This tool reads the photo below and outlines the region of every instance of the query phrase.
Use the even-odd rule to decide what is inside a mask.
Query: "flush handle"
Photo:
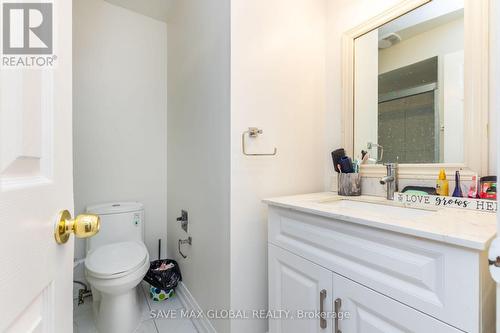
[[[188,230],[188,212],[184,210],[181,211],[181,216],[177,218],[177,221],[181,223],[181,227],[187,234]]]
[[[64,210],[59,213],[58,218],[55,225],[54,231],[54,235],[55,239],[58,244],[63,244],[67,242],[71,234],[74,233],[76,238],[88,238],[93,236],[99,232],[100,226],[100,216],[93,214],[83,214],[79,215],[73,220],[70,213],[68,210]]]

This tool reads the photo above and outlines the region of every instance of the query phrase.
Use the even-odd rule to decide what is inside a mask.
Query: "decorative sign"
[[[478,211],[496,213],[498,203],[494,200],[475,199],[467,198],[462,198],[443,196],[421,195],[401,193],[397,193],[394,200],[407,206],[428,206],[446,208],[457,208]]]

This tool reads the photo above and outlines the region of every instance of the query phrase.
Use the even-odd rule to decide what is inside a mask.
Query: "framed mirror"
[[[361,170],[364,177],[381,177],[385,172],[384,163],[399,162],[399,176],[403,178],[436,179],[439,169],[444,167],[451,176],[458,169],[462,169],[462,177],[468,180],[474,173],[487,174],[488,160],[488,0],[413,0],[406,1],[344,34],[343,48],[343,108],[344,146],[352,157],[359,158],[366,151],[370,157]]]

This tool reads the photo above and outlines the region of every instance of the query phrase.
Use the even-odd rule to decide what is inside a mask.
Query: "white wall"
[[[440,109],[441,115],[441,123],[444,128],[442,147],[444,147],[444,152],[441,148],[442,160],[446,163],[463,163],[464,159],[464,149],[463,145],[457,145],[457,142],[463,142],[464,132],[464,67],[465,63],[464,58],[464,50],[446,54],[442,56],[442,62],[440,65],[442,68],[442,78],[440,82],[440,94],[442,98]]]
[[[173,4],[168,22],[168,207],[168,232],[169,256],[178,260],[183,274],[184,282],[203,309],[228,309],[230,286],[229,266],[230,160],[230,17],[229,0],[180,0]],[[189,233],[193,238],[193,245],[183,247],[188,258],[184,259],[177,253],[177,240],[188,236],[180,227],[176,219],[182,208],[189,211]],[[217,320],[212,322],[219,333],[229,333],[229,320]]]
[[[491,23],[490,27],[491,31],[490,38],[490,57],[491,65],[490,86],[490,117],[489,126],[490,140],[491,140],[489,149],[490,153],[489,169],[491,174],[500,175],[498,168],[500,168],[500,155],[498,152],[499,143],[500,139],[499,135],[500,121],[500,42],[500,2],[495,0],[490,0],[490,13]],[[500,320],[497,320],[497,330],[500,330]],[[499,228],[500,231],[500,214],[498,214]],[[500,302],[500,291],[498,295]]]
[[[166,24],[99,0],[75,0],[73,16],[74,92],[74,103],[73,107],[75,212],[83,212],[86,206],[94,203],[114,201],[139,201],[144,203],[146,220],[146,242],[151,256],[157,257],[157,239],[162,238],[164,246],[163,255],[166,256],[166,193],[166,125]],[[84,257],[84,241],[77,241],[75,257]]]
[[[236,310],[255,309],[267,309],[267,209],[260,201],[267,197],[321,191],[323,187],[323,159],[330,155],[325,148],[325,130],[323,126],[325,102],[325,66],[326,0],[231,0],[231,308]],[[275,145],[279,151],[276,157],[247,157],[242,154],[241,135],[250,125],[264,129],[263,135],[250,141],[248,149],[254,152],[270,152]],[[231,324],[231,332],[244,333],[263,333],[267,331],[267,320],[234,320]]]

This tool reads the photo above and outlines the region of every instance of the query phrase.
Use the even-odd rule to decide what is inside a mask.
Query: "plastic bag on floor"
[[[182,276],[178,265],[175,260],[167,259],[162,259],[150,262],[150,267],[145,276],[144,281],[148,282],[152,286],[164,290],[165,292],[169,292],[177,287],[179,281],[182,281]]]

